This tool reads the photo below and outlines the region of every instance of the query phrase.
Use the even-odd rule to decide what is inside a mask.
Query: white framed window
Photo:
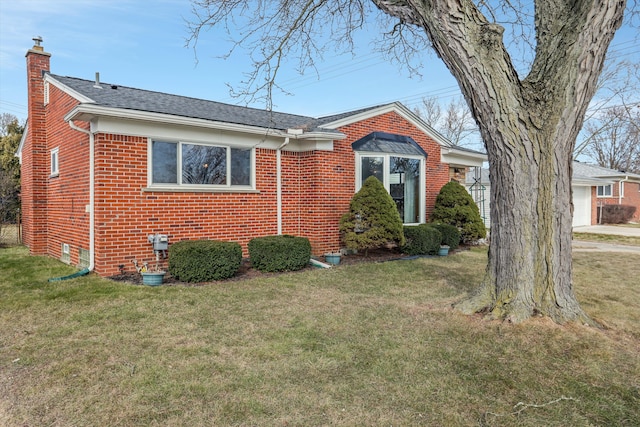
[[[254,148],[235,147],[223,145],[185,142],[150,141],[150,157],[149,178],[150,186],[222,189],[228,188],[235,189],[253,189],[255,185],[255,152]]]
[[[58,176],[59,174],[59,148],[55,148],[51,150],[50,155],[50,176]]]
[[[364,181],[370,176],[374,176],[380,180],[395,202],[404,224],[415,224],[425,222],[424,198],[425,190],[425,158],[421,156],[405,156],[392,153],[376,153],[356,152],[356,192],[360,189]]]
[[[606,185],[597,186],[597,197],[612,197],[613,193],[612,188],[614,187],[610,184]]]

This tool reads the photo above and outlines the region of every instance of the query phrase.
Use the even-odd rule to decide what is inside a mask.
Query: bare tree
[[[608,47],[622,21],[626,5],[626,0],[537,0],[533,2],[468,0],[273,0],[193,0],[196,21],[191,25],[193,42],[207,26],[227,27],[229,34],[238,34],[237,45],[247,48],[253,56],[255,68],[246,82],[255,89],[264,90],[269,99],[280,66],[296,52],[300,68],[314,67],[313,61],[331,44],[349,48],[353,43],[353,33],[370,25],[372,15],[387,43],[388,50],[409,67],[415,67],[416,54],[431,46],[456,79],[478,125],[487,150],[492,180],[491,237],[488,266],[477,292],[455,306],[464,313],[486,312],[493,317],[518,322],[537,314],[547,315],[558,322],[573,320],[594,323],[580,308],[573,291],[571,242],[572,212],[571,193],[572,153],[589,104],[595,92]],[[527,71],[519,73],[504,39],[505,35],[513,36],[524,25],[528,25],[534,38],[530,45],[531,61]],[[330,35],[323,43],[322,34]]]
[[[640,173],[640,100],[638,96],[640,89],[640,64],[626,60],[620,61],[613,59],[606,67],[600,77],[598,93],[598,99],[594,99],[588,111],[583,130],[581,134],[582,140],[576,147],[574,155],[585,155],[598,165],[612,169]]]
[[[463,99],[452,99],[443,111],[437,99],[433,97],[426,97],[422,99],[422,105],[414,109],[414,112],[427,122],[431,126],[444,136],[456,146],[472,146],[476,149],[478,144],[483,144],[479,141],[479,131],[468,107]]]
[[[593,119],[585,124],[585,129],[589,136],[588,142],[583,151],[599,165],[608,168],[621,171],[640,173],[640,104],[632,106],[614,106],[604,111],[597,119]]]

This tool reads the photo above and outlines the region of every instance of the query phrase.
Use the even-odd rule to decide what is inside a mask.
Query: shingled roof
[[[176,95],[139,89],[102,82],[98,84],[94,81],[50,74],[51,78],[87,99],[86,103],[90,103],[94,105],[122,109],[167,114],[176,116],[193,118],[265,128],[282,130],[300,128],[307,130],[320,129],[325,132],[337,132],[331,129],[323,129],[318,125],[330,122],[332,117],[321,119],[305,116],[271,111]],[[348,112],[340,116],[349,116]]]

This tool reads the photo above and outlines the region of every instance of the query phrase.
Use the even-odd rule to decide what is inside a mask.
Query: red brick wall
[[[28,130],[22,152],[21,181],[21,190],[23,233],[23,243],[30,248],[30,254],[47,254],[47,204],[46,183],[50,172],[49,159],[50,154],[47,149],[46,136],[46,119],[44,105],[44,94],[43,71],[49,71],[50,55],[35,47],[26,54],[28,101]]]
[[[95,271],[104,276],[118,274],[121,264],[126,271],[133,271],[132,260],[155,263],[155,256],[146,236],[157,233],[168,234],[170,243],[188,239],[216,239],[241,243],[246,257],[248,241],[253,237],[277,234],[276,150],[256,148],[256,193],[154,191],[148,190],[148,139],[145,135],[133,136],[100,133],[95,135]],[[349,138],[334,143],[334,151],[282,152],[282,203],[283,233],[307,237],[311,240],[313,253],[318,255],[340,248],[338,226],[341,215],[346,212],[355,189],[355,155],[350,144],[375,130],[412,136],[428,154],[426,167],[427,215],[431,212],[439,189],[449,180],[448,165],[440,164],[440,146],[394,112],[340,128]],[[47,118],[45,153],[47,173],[43,183],[45,190],[44,228],[48,225],[48,237],[43,252],[59,259],[62,242],[71,246],[71,263],[78,264],[78,248],[89,249],[89,213],[84,209],[89,203],[89,136],[70,128],[63,118],[78,102],[51,85],[49,104],[46,108]],[[49,149],[59,147],[60,173],[58,177],[48,177]],[[34,216],[30,216],[29,242],[32,246],[38,239],[32,235]],[[161,260],[161,266],[166,268],[166,260]]]
[[[629,182],[623,182],[623,197],[619,199],[620,189],[619,184],[617,181],[612,187],[613,193],[612,197],[597,197],[596,192],[596,187],[593,187],[592,194],[592,224],[597,224],[597,217],[598,208],[603,205],[612,204],[632,205],[636,207],[635,213],[631,221],[637,222],[640,221],[640,184]]]
[[[89,215],[85,208],[89,203],[89,135],[72,129],[68,123],[64,121],[64,116],[79,102],[51,84],[49,94],[49,102],[46,107],[47,123],[47,149],[59,148],[59,176],[47,177],[47,223],[48,227],[47,254],[60,259],[62,242],[70,246],[71,263],[77,265],[79,261],[79,248],[89,250]],[[77,125],[86,127],[86,124],[80,123]]]
[[[346,139],[334,142],[334,151],[320,151],[296,154],[290,153],[283,156],[287,159],[298,157],[299,171],[282,184],[291,207],[290,215],[285,215],[285,233],[300,234],[310,239],[314,253],[320,255],[340,248],[340,237],[338,231],[340,217],[348,211],[349,203],[355,191],[355,154],[351,147],[352,143],[374,131],[378,131],[410,136],[428,153],[426,164],[426,211],[427,219],[433,208],[436,197],[441,187],[449,181],[449,166],[440,162],[440,145],[396,113],[391,112],[337,129],[347,135]],[[293,168],[295,161],[288,161],[286,168]],[[299,197],[299,203],[294,201]]]
[[[259,193],[196,192],[147,191],[147,137],[97,134],[96,139],[95,163],[96,167],[95,221],[96,233],[96,271],[103,275],[117,274],[119,264],[129,271],[133,269],[132,259],[155,263],[155,257],[146,236],[157,233],[168,234],[170,243],[191,239],[212,239],[238,242],[242,245],[246,256],[246,245],[254,237],[277,234],[276,211],[276,175],[275,150],[256,149],[256,161],[258,168],[256,180]]]
[[[277,233],[276,210],[276,150],[256,149],[256,180],[258,193],[212,193],[144,191],[147,185],[147,138],[98,134],[96,140],[96,271],[105,276],[118,273],[118,265],[123,265],[127,271],[133,268],[131,260],[154,262],[154,256],[146,235],[157,233],[169,234],[170,243],[188,239],[216,239],[240,242],[246,255],[246,245],[251,238]],[[282,152],[282,201],[283,233],[307,237],[311,241],[313,253],[319,254],[340,248],[338,229],[340,216],[346,212],[355,189],[355,155],[351,147],[351,143],[375,130],[412,136],[428,153],[426,182],[427,190],[427,212],[431,211],[438,191],[448,180],[448,166],[439,163],[440,146],[393,112],[340,130],[349,134],[349,139],[335,142],[333,151],[319,151],[296,153]]]

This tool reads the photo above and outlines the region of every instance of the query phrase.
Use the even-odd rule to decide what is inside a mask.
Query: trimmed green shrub
[[[401,248],[402,252],[411,255],[433,255],[437,254],[441,244],[442,239],[442,235],[436,228],[431,226],[428,224],[422,224],[414,226],[404,226],[404,234],[407,242]]]
[[[210,240],[194,240],[192,241],[183,241],[172,244],[169,249],[168,271],[177,279],[187,282],[201,282],[226,279],[235,275],[238,271],[242,261],[242,250],[239,243]]]
[[[391,244],[401,246],[405,243],[402,221],[395,203],[380,181],[373,176],[366,179],[361,188],[351,199],[349,212],[343,215],[340,221],[340,229],[345,246],[349,249],[356,250],[367,250],[386,246]]]
[[[435,228],[441,233],[442,237],[441,244],[449,246],[451,250],[458,248],[460,243],[461,237],[460,232],[457,227],[448,224],[434,223],[429,224]]]
[[[248,245],[249,254],[252,266],[257,269],[264,272],[293,271],[299,270],[305,267],[309,263],[311,256],[311,246],[308,238],[285,235],[276,235],[255,238],[251,240]]]
[[[471,196],[461,184],[452,181],[444,185],[441,189],[436,199],[434,210],[430,218],[434,222],[452,225],[458,228],[460,232],[462,242],[469,243],[476,241],[486,236],[486,229],[479,212],[479,209]]]

